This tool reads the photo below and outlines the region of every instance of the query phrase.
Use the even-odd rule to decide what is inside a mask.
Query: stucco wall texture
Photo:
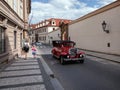
[[[120,55],[120,5],[116,7],[115,7],[100,13],[87,18],[83,20],[80,20],[74,23],[70,24],[69,25],[69,35],[71,39],[72,40],[76,42],[76,47],[89,50],[101,52],[107,53]],[[102,23],[104,20],[107,24],[106,29],[110,31],[110,33],[107,33],[103,31],[102,24]],[[110,44],[110,47],[107,45]],[[120,3],[120,2],[116,2],[116,3]]]

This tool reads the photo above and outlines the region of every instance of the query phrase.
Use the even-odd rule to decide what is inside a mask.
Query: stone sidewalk
[[[86,55],[89,56],[95,57],[103,59],[108,60],[115,62],[120,63],[120,55],[107,54],[103,53],[96,52],[82,49],[78,48],[82,51],[85,52]],[[51,47],[53,46],[48,45]]]
[[[108,60],[115,62],[120,63],[120,56],[118,55],[111,55],[113,54],[109,55],[111,54],[99,53],[91,51],[83,50],[81,51],[83,51],[89,56],[91,56],[103,59]]]
[[[31,51],[30,51],[28,55],[28,59],[26,60],[22,59],[24,58],[19,58],[12,63],[11,65],[1,72],[0,73],[0,90],[46,90],[46,89],[43,78],[41,72],[37,59],[32,58]]]

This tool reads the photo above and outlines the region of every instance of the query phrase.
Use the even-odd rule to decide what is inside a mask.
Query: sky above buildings
[[[83,16],[89,13],[106,5],[112,2],[117,1],[115,0],[30,0],[32,1],[31,6],[31,13],[29,18],[29,22],[30,24],[34,24],[42,21],[46,19],[53,18],[57,18],[68,19],[73,20],[81,17],[82,16]]]

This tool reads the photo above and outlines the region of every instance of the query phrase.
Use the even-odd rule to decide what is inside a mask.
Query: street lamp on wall
[[[109,33],[109,30],[106,29],[107,24],[104,20],[102,24],[103,31],[106,31],[104,32]]]

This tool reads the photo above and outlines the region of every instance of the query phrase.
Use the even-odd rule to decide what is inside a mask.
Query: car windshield
[[[53,41],[52,43],[54,47],[63,47],[61,46],[68,47],[72,47],[76,44],[72,41],[66,41],[56,40],[58,41]]]
[[[72,43],[63,43],[62,45],[66,47],[71,47],[75,45]]]

